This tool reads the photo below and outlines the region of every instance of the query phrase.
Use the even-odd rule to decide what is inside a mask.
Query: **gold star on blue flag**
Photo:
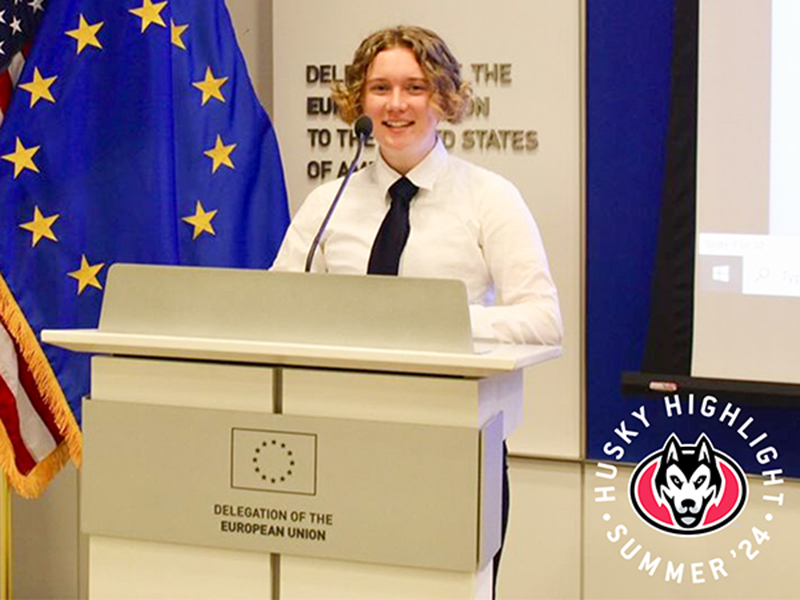
[[[38,343],[41,329],[96,328],[108,268],[116,262],[190,265],[267,269],[274,259],[289,220],[282,168],[275,134],[268,117],[256,97],[223,0],[151,2],[147,0],[64,0],[37,5],[38,32],[19,81],[32,89],[18,92],[0,129],[0,241],[0,344],[12,344],[21,360],[26,386],[43,421],[36,438],[16,421],[0,419],[0,448],[11,448],[12,456],[0,456],[12,485],[25,496],[36,495],[66,460],[81,461],[80,402],[89,387],[89,357]],[[235,167],[214,171],[209,168],[209,130],[235,147]],[[210,64],[217,78],[225,77],[224,100],[201,104],[195,83],[205,81]],[[202,227],[209,235],[198,235],[184,218],[195,214],[198,198],[214,205]]]

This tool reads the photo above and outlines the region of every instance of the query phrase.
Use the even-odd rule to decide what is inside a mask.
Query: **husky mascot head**
[[[671,434],[661,452],[658,468],[654,478],[655,496],[660,504],[667,504],[676,525],[686,529],[691,529],[702,525],[708,508],[711,504],[718,503],[722,496],[722,476],[713,447],[706,435],[702,433],[694,445],[682,445],[676,434]]]

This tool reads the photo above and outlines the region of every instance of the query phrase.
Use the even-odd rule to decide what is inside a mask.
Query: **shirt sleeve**
[[[531,213],[517,189],[508,181],[502,179],[490,197],[484,198],[478,203],[481,228],[480,243],[494,285],[495,297],[493,306],[471,305],[470,310],[474,337],[512,343],[561,345],[563,329],[557,291],[551,275],[540,233]]]

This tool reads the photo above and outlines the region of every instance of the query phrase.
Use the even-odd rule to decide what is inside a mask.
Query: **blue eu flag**
[[[289,221],[282,169],[274,129],[255,95],[223,0],[64,0],[36,3],[43,12],[33,48],[26,61],[0,135],[0,323],[9,334],[42,405],[52,410],[57,435],[70,440],[73,459],[80,453],[80,400],[89,390],[89,358],[38,343],[41,329],[96,328],[106,273],[114,262],[217,266],[267,269],[271,265]]]

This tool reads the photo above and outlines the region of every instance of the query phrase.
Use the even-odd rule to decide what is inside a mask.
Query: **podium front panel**
[[[281,415],[264,413],[89,400],[84,405],[84,424],[87,442],[82,499],[82,529],[88,534],[182,544],[474,572],[479,562],[479,510],[481,467],[481,429]]]

